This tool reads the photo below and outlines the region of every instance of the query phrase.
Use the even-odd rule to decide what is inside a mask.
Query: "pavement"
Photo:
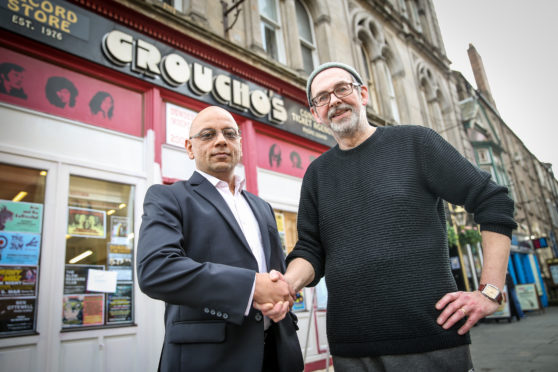
[[[514,317],[511,321],[490,319],[479,323],[470,331],[472,340],[471,351],[475,372],[558,372],[558,306],[552,306],[544,309],[544,311],[527,312],[519,322]],[[329,372],[334,372],[333,367],[329,367]],[[325,370],[315,372],[325,372]]]
[[[470,331],[472,340],[471,349],[475,372],[558,372],[558,306],[552,306],[544,309],[544,311],[527,312],[524,318],[517,322],[514,317],[511,323],[506,320],[486,320],[476,326]]]

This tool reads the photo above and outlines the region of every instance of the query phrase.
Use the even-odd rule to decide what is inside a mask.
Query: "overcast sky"
[[[476,85],[467,54],[468,44],[472,43],[482,58],[489,83],[498,111],[507,124],[539,160],[552,163],[554,175],[558,178],[558,25],[555,18],[558,14],[558,0],[433,0],[447,55],[452,62],[451,68],[461,72],[472,85]]]

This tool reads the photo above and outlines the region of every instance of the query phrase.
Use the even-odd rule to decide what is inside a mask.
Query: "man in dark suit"
[[[150,297],[162,300],[166,302],[165,321],[166,333],[159,367],[161,371],[221,371],[248,372],[273,371],[290,372],[303,370],[301,350],[296,333],[296,317],[291,313],[270,320],[252,306],[253,301],[260,303],[278,303],[286,310],[292,303],[293,294],[286,282],[280,280],[273,282],[267,273],[274,270],[284,272],[284,258],[271,206],[260,198],[243,190],[245,180],[233,173],[241,157],[240,133],[232,115],[220,107],[208,107],[200,112],[193,120],[186,146],[190,159],[195,159],[196,171],[188,181],[180,181],[170,186],[154,185],[146,192],[143,218],[139,236],[137,265],[139,287]]]

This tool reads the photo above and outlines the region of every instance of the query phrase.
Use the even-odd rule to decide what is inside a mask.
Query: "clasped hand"
[[[257,273],[254,295],[253,307],[261,311],[263,315],[267,316],[275,322],[282,320],[294,303],[295,293],[291,285],[289,284],[281,273],[272,269],[270,273]]]

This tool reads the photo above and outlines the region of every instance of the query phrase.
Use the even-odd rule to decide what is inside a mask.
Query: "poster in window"
[[[35,308],[36,298],[17,298],[15,299],[0,299],[0,334],[4,333],[15,332],[34,331],[35,315]]]
[[[282,248],[286,256],[287,253],[285,230],[285,218],[283,213],[279,212],[274,212],[277,226],[278,233],[281,241]]]
[[[297,293],[296,296],[294,303],[292,307],[293,311],[301,311],[306,310],[306,303],[304,293],[304,289],[303,289]]]
[[[68,218],[68,228],[67,233],[72,236],[83,237],[100,238],[104,239],[106,236],[106,215],[105,211],[74,207],[69,207]]]
[[[132,279],[132,267],[130,266],[109,266],[109,271],[115,271],[117,274],[117,281],[131,281]]]
[[[40,234],[42,227],[42,214],[43,205],[37,203],[15,202],[4,200],[0,200],[0,232],[18,232]]]
[[[108,271],[117,271],[117,281],[132,281],[132,264],[133,260],[131,247],[124,245],[119,245],[108,243],[107,248]]]
[[[104,270],[104,265],[75,265],[67,264],[65,266],[64,289],[64,294],[83,294],[88,293],[86,289],[87,283],[88,270],[91,269]]]
[[[18,233],[8,232],[0,232],[0,265],[26,265],[33,266],[38,265],[41,240],[41,235],[39,234]]]
[[[36,295],[37,266],[0,266],[0,297],[27,297]]]
[[[63,312],[62,327],[74,327],[85,326],[102,325],[104,317],[104,295],[64,295],[63,300]]]
[[[130,223],[130,219],[126,217],[116,216],[111,216],[111,234],[110,239],[111,243],[118,245],[128,245],[128,236],[130,232],[129,230],[131,225]]]
[[[121,284],[117,285],[116,293],[107,294],[107,323],[119,323],[132,321],[132,283],[128,284]]]

